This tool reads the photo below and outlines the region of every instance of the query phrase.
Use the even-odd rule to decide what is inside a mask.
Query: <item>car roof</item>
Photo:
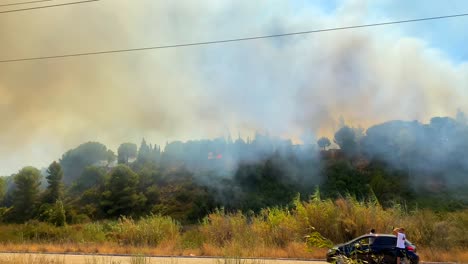
[[[375,237],[384,237],[395,238],[396,240],[396,236],[392,234],[366,234],[355,238],[345,243],[346,244],[350,242],[364,238]],[[406,239],[405,242],[406,243],[413,245],[410,241]]]
[[[396,238],[396,236],[391,234],[367,234],[360,236],[353,239],[351,241],[358,239],[369,237],[389,237]]]

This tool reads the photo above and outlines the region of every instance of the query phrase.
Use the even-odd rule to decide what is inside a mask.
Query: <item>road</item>
[[[84,255],[62,254],[38,254],[16,253],[0,253],[0,263],[19,263],[64,264],[134,264],[205,264],[305,264],[309,263],[318,264],[327,264],[323,261],[286,260],[288,259],[242,259],[211,258],[189,257],[142,257],[99,255]],[[8,260],[8,262],[3,261]]]

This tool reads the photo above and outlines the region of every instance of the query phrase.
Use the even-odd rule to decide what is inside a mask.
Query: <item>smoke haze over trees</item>
[[[52,162],[45,174],[32,167],[26,167],[11,177],[1,178],[0,185],[1,211],[0,220],[22,222],[33,218],[59,225],[106,218],[116,218],[122,215],[136,217],[152,214],[168,215],[184,223],[195,223],[217,208],[222,207],[229,211],[259,212],[263,208],[279,206],[288,207],[297,195],[306,200],[318,188],[324,197],[337,198],[350,195],[360,200],[372,200],[387,208],[399,204],[409,208],[428,208],[445,211],[458,210],[468,207],[467,187],[468,163],[463,154],[468,144],[468,126],[461,111],[456,119],[448,117],[435,117],[427,124],[416,121],[391,121],[375,125],[365,130],[344,125],[335,132],[334,141],[340,148],[324,149],[330,142],[322,138],[315,144],[295,145],[291,141],[257,133],[253,139],[229,138],[168,142],[164,148],[150,144],[143,139],[139,147],[133,143],[123,143],[119,148],[118,160],[110,149],[100,143],[88,142],[66,152],[58,162]],[[66,195],[62,194],[62,174]],[[39,183],[46,181],[46,187],[41,188]]]

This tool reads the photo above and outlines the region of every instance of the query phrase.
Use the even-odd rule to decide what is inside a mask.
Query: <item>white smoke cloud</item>
[[[466,63],[455,63],[443,52],[422,39],[406,35],[401,31],[405,25],[360,29],[281,38],[193,47],[51,60],[0,64],[0,174],[8,174],[26,165],[45,166],[68,149],[88,140],[100,141],[114,149],[124,141],[139,142],[143,136],[150,142],[162,143],[167,140],[222,136],[227,128],[234,134],[250,135],[257,130],[290,138],[312,140],[310,135],[332,135],[340,116],[353,125],[367,126],[391,119],[417,119],[423,121],[434,115],[453,115],[457,109],[467,109],[468,67]],[[137,1],[115,0],[64,7],[6,14],[0,17],[0,55],[2,59],[173,44],[289,32],[365,23],[372,17],[368,1],[342,1],[332,13],[312,4],[302,3],[299,8],[288,1],[263,2],[259,1]]]

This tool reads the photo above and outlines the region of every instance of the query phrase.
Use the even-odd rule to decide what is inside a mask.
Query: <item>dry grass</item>
[[[277,247],[274,248],[260,245],[252,248],[245,248],[238,244],[229,244],[222,247],[213,246],[212,244],[203,244],[202,248],[194,249],[182,249],[174,247],[161,245],[157,247],[133,246],[123,246],[110,243],[94,244],[37,244],[33,243],[15,244],[5,243],[0,245],[0,251],[36,253],[84,253],[115,254],[144,255],[175,256],[230,256],[253,257],[303,258],[307,259],[312,258],[323,258],[325,254],[326,250],[322,249],[316,249],[312,251],[306,247],[303,243],[294,242],[289,244],[285,248]]]
[[[158,216],[150,216],[137,220],[123,218],[118,221],[109,221],[59,227],[52,226],[45,223],[32,222],[21,225],[0,225],[0,251],[33,252],[59,252],[74,253],[83,252],[87,253],[174,256],[211,256],[222,257],[226,256],[245,257],[324,259],[326,249],[315,248],[331,243],[340,243],[367,232],[371,228],[376,228],[379,233],[390,233],[394,226],[404,225],[409,239],[417,245],[422,261],[433,261],[468,262],[468,210],[442,214],[427,210],[407,212],[398,207],[385,209],[376,203],[359,202],[352,198],[343,198],[335,201],[323,200],[314,196],[308,203],[296,200],[294,209],[270,208],[264,209],[259,215],[247,216],[240,212],[230,213],[219,210],[209,214],[200,225],[191,227],[183,232],[179,224],[168,217]],[[328,243],[322,241],[306,244],[305,237],[317,233]],[[451,249],[445,251],[443,247]]]
[[[106,258],[97,256],[93,256],[91,257],[86,257],[85,260],[85,264],[121,264],[121,262],[120,261],[116,261],[111,258]]]
[[[271,258],[290,258],[313,259],[323,259],[326,253],[326,249],[317,248],[313,249],[308,248],[302,243],[293,242],[284,247],[271,247],[259,245],[252,248],[246,248],[239,245],[231,244],[220,247],[205,243],[201,248],[193,249],[181,249],[173,247],[164,247],[166,246],[152,247],[120,246],[112,243],[92,244],[36,244],[32,243],[18,244],[0,244],[0,251],[8,251],[34,253],[89,253],[112,254],[146,255],[173,256],[214,256],[221,257],[225,256],[248,257]],[[468,251],[461,249],[452,249],[448,250],[429,248],[419,248],[418,251],[422,261],[442,261],[462,263],[468,263]],[[13,264],[32,263],[61,264],[60,259],[26,259],[29,261],[21,262],[25,259],[15,258],[14,259],[0,260],[0,264]]]
[[[426,249],[418,250],[418,254],[420,257],[421,261],[445,262],[468,263],[468,252],[467,250],[459,249],[452,249],[448,250],[428,248]]]
[[[0,251],[11,252],[43,253],[84,253],[115,254],[143,254],[147,255],[151,254],[156,255],[169,255],[175,251],[171,251],[166,248],[161,248],[138,246],[140,247],[119,245],[112,243],[107,243],[95,244],[91,243],[87,244],[75,244],[71,243],[63,244],[45,244],[29,243],[17,244],[5,243],[0,245]]]
[[[26,256],[22,256],[16,255],[18,256],[5,257],[0,259],[0,264],[64,264],[65,262],[64,258],[63,257],[51,256],[36,256],[30,255]]]
[[[264,264],[265,262],[265,260],[259,259],[243,259],[239,257],[228,257],[226,258],[222,258],[218,259],[213,263],[218,264]]]

